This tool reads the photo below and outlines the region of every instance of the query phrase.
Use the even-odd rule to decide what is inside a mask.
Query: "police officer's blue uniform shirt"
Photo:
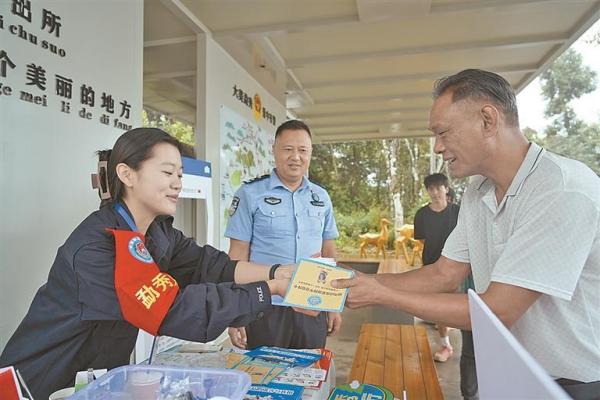
[[[304,178],[300,187],[294,193],[284,186],[274,170],[271,174],[242,185],[236,193],[229,210],[230,217],[225,234],[226,237],[250,243],[250,261],[268,265],[277,263],[292,264],[321,251],[323,240],[335,239],[339,236],[330,198],[324,189]]]

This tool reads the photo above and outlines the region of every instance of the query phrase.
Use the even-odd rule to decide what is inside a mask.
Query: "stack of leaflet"
[[[235,351],[227,354],[227,362],[226,367],[243,371],[249,374],[253,384],[267,385],[289,369],[298,368],[304,368],[320,360],[322,356],[319,351],[318,353],[284,349],[275,347],[263,346],[250,351],[244,352]]]
[[[317,361],[313,364],[307,367],[299,367],[289,368],[275,379],[274,382],[279,383],[290,384],[302,386],[308,390],[319,390],[327,379],[329,372],[333,355],[332,351],[325,349],[311,349],[302,351],[321,355],[321,359]]]
[[[264,346],[247,352],[233,351],[227,355],[227,367],[243,371],[251,375],[252,385],[245,399],[253,400],[266,399],[279,400],[298,400],[302,398],[313,398],[327,378],[332,357],[332,353],[328,350],[323,349],[307,350],[293,350]]]

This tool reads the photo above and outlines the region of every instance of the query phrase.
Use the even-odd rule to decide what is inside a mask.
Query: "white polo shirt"
[[[470,263],[477,293],[486,292],[491,280],[537,291],[543,294],[511,328],[512,333],[533,356],[552,376],[588,382],[600,380],[600,178],[582,163],[553,154],[532,143],[525,158],[501,203],[497,204],[494,184],[487,178],[479,176],[473,178],[463,197],[457,226],[446,241],[442,255],[458,262]]]

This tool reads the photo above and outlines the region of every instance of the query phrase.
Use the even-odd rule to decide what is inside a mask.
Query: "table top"
[[[396,398],[402,399],[405,390],[407,399],[444,399],[439,383],[425,327],[410,325],[384,324],[363,324],[349,378],[349,383],[356,379],[361,383],[367,383],[381,385],[392,391]]]

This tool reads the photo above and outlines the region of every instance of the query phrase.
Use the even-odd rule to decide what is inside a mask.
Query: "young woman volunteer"
[[[47,399],[50,393],[72,384],[76,371],[92,368],[112,368],[128,363],[140,328],[152,333],[205,342],[214,339],[229,326],[244,326],[271,310],[271,294],[284,295],[292,267],[272,268],[252,263],[232,261],[226,254],[209,246],[199,246],[172,226],[177,199],[181,188],[182,163],[179,143],[165,132],[152,128],[137,128],[124,133],[117,141],[108,156],[106,181],[112,197],[82,222],[59,249],[46,284],[39,289],[26,316],[7,344],[0,358],[0,366],[13,365],[19,369],[37,399]]]

